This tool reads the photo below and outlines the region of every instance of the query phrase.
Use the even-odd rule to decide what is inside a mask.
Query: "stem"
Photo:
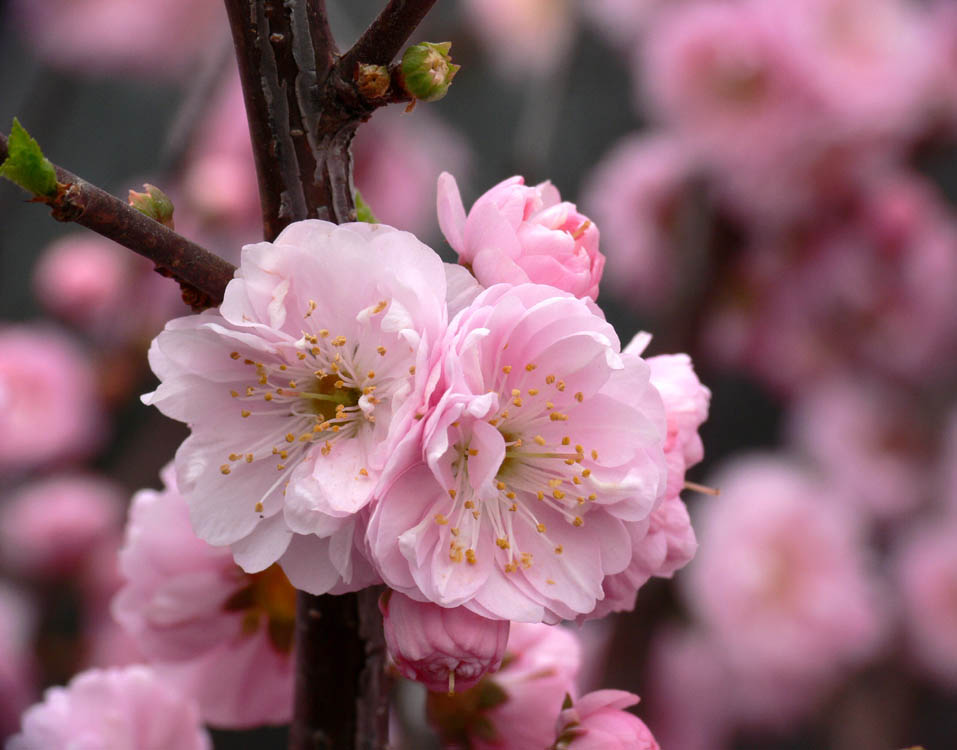
[[[34,199],[50,206],[53,217],[59,221],[78,223],[153,261],[160,268],[177,280],[183,287],[184,299],[195,309],[218,305],[222,300],[225,289],[235,270],[233,265],[143,214],[126,203],[62,168],[55,166],[59,188],[56,197]],[[0,163],[7,157],[8,149],[6,137],[0,134]]]
[[[370,696],[386,696],[388,691],[388,678],[384,669],[385,646],[377,604],[379,588],[370,588],[359,592],[335,596],[315,596],[299,591],[297,607],[296,654],[296,686],[293,721],[290,734],[290,748],[296,750],[379,750],[385,746],[388,728],[388,703],[383,700],[369,700]]]
[[[387,5],[341,60],[340,65],[341,70],[351,72],[358,63],[389,65],[437,0],[389,0]]]

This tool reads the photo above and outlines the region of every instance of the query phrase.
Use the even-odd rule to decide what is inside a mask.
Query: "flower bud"
[[[462,607],[445,608],[429,603],[418,602],[398,592],[387,592],[380,600],[380,609],[384,617],[385,638],[390,655],[401,673],[406,677],[424,683],[430,690],[454,692],[456,688],[463,690],[474,686],[486,673],[496,671],[501,663],[508,638],[509,621],[486,619]]]
[[[128,199],[130,205],[142,213],[171,229],[174,228],[173,221],[174,208],[172,202],[165,193],[158,188],[147,183],[143,187],[146,192],[142,193],[130,190]]]
[[[600,747],[609,750],[659,750],[659,745],[646,725],[638,718],[624,709],[639,702],[638,696],[621,690],[600,690],[591,693],[573,702],[568,695],[557,723],[558,738],[554,746],[554,750],[570,750]]]
[[[403,55],[400,65],[401,85],[414,99],[425,101],[437,101],[445,96],[452,81],[461,66],[452,64],[449,54],[451,42],[435,43],[425,42],[408,47]]]

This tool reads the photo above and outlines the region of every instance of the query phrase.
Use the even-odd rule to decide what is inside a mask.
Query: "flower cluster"
[[[707,416],[709,396],[684,355],[642,359],[647,333],[622,350],[617,334],[594,302],[603,265],[596,227],[547,184],[529,189],[516,177],[489,190],[466,215],[453,178],[446,174],[439,181],[438,218],[461,263],[450,265],[412,235],[385,225],[331,224],[313,219],[289,225],[273,242],[247,246],[220,309],[171,321],[150,347],[150,362],[161,384],[143,399],[192,429],[175,458],[176,481],[197,535],[208,544],[231,549],[233,559],[254,579],[279,565],[293,586],[314,593],[343,593],[384,581],[393,591],[381,601],[390,653],[398,670],[436,690],[466,690],[500,665],[510,622],[547,623],[594,617],[633,606],[637,589],[652,576],[669,576],[692,558],[696,544],[680,494],[686,469],[703,457],[697,429]],[[116,602],[121,619],[157,647],[156,628],[170,626],[145,600],[169,601],[178,579],[140,583],[129,556],[131,585]],[[210,618],[192,610],[184,625],[190,631]],[[141,521],[125,555],[134,555],[146,528]],[[133,514],[149,513],[143,497]]]

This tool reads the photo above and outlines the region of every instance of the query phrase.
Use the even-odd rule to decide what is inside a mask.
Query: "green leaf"
[[[375,224],[379,223],[373,214],[371,209],[361,196],[360,192],[356,189],[355,194],[355,200],[357,221]]]
[[[56,173],[52,164],[43,154],[38,144],[20,124],[18,120],[14,118],[11,132],[8,141],[8,157],[0,166],[0,176],[8,179],[37,196],[52,197],[56,195],[57,189]]]

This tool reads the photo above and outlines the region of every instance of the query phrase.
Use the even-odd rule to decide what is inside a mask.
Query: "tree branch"
[[[222,300],[225,289],[235,270],[233,265],[143,214],[126,203],[64,169],[55,166],[58,184],[58,194],[52,198],[35,198],[50,205],[52,216],[59,221],[78,223],[112,240],[149,259],[182,284],[186,302],[196,309],[218,305]],[[0,163],[8,157],[7,138],[0,133]]]
[[[390,0],[387,5],[341,60],[340,69],[350,76],[358,63],[389,65],[399,52],[437,0]]]

